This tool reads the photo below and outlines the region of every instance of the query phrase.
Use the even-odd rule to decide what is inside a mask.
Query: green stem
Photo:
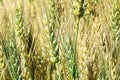
[[[79,17],[77,15],[76,20],[76,32],[75,43],[74,48],[73,61],[74,59],[73,64],[73,68],[74,72],[73,75],[74,73],[73,77],[74,75],[74,80],[79,78],[77,77],[76,76],[76,70],[77,64],[76,60],[77,56],[76,58],[77,54],[77,41],[79,28]]]

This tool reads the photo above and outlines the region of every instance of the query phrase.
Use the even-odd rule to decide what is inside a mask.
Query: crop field
[[[0,0],[0,80],[120,80],[120,0]]]

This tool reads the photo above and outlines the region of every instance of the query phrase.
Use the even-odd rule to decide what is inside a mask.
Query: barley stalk
[[[23,79],[30,79],[31,80],[31,77],[30,68],[27,61],[27,52],[26,39],[25,40],[26,36],[24,30],[25,29],[24,25],[23,14],[23,7],[20,5],[18,5],[16,9],[16,31],[19,45],[20,50],[19,48],[19,52],[21,60],[21,61],[22,75]]]
[[[77,44],[77,40],[79,27],[79,21],[82,16],[83,18],[84,12],[84,0],[76,0],[74,1],[73,2],[73,13],[75,18],[76,26],[76,32],[75,43],[74,47],[75,49],[74,48],[75,52],[76,53]],[[75,55],[76,58],[76,54],[75,53]]]
[[[70,37],[68,37],[67,39],[66,37],[66,41],[65,39],[63,45],[65,53],[66,54],[64,54],[67,60],[67,63],[70,76],[70,80],[78,80],[78,76],[77,63],[75,60],[75,58],[74,54],[76,54],[74,51],[74,46],[72,42]]]
[[[118,75],[118,69],[119,63],[118,62],[120,55],[119,56],[120,50],[119,51],[120,47],[119,45],[120,45],[119,43],[120,39],[120,35],[119,37],[120,33],[120,17],[119,13],[120,15],[119,2],[120,4],[119,0],[114,0],[113,2],[113,6],[112,10],[113,8],[112,13],[112,25],[113,39],[113,45],[112,43],[113,51],[111,57],[112,57],[111,62],[111,66],[112,66],[111,70],[111,74],[112,80],[118,80],[119,79],[117,75]]]
[[[76,50],[77,49],[77,38],[78,38],[78,31],[79,31],[79,22],[81,17],[82,18],[84,14],[84,12],[85,10],[84,10],[84,0],[75,0],[75,1],[73,1],[73,13],[75,18],[75,22],[76,24],[75,24],[75,27],[76,27],[76,36],[75,36],[75,41],[74,41],[75,43],[74,43],[74,49],[73,50],[74,50],[74,54],[73,54],[73,62],[76,63],[76,65],[73,65],[73,68],[75,68],[74,66],[78,67],[76,65],[77,65],[76,60],[77,57],[76,56],[77,56],[77,50]],[[71,78],[75,80],[78,79],[78,76],[76,77],[76,76],[73,76],[73,78]],[[73,71],[76,74],[77,71]],[[74,69],[74,70],[76,70]]]
[[[55,0],[55,4],[56,14],[55,12],[56,16],[56,26],[58,26],[58,33],[56,34],[60,35],[61,34],[61,30],[64,25],[64,7],[65,9],[64,4],[63,2],[65,1],[61,0]],[[57,79],[57,80],[61,80],[62,79],[61,75],[61,71],[60,66],[61,62],[60,59],[58,63],[56,63],[56,65]],[[60,45],[60,36],[58,36],[58,39],[57,37],[58,40],[57,41]],[[59,56],[61,56],[60,54]],[[59,47],[60,47],[60,46],[59,45]]]
[[[49,18],[50,16],[48,28],[49,32],[49,37],[50,41],[51,51],[50,56],[51,54],[51,59],[52,63],[51,67],[52,76],[54,72],[54,70],[56,74],[56,72],[57,67],[59,60],[59,47],[55,33],[56,29],[56,22],[55,9],[55,0],[49,0],[49,7],[50,5],[49,14]],[[52,77],[51,75],[51,79],[53,79],[53,75]],[[58,74],[55,76],[56,77]],[[54,75],[55,75],[55,74],[54,74]]]
[[[9,72],[13,80],[22,80],[21,71],[20,63],[17,51],[16,42],[15,35],[13,34],[15,34],[13,30],[13,28],[10,33],[10,41],[4,40],[3,41],[3,51],[5,54],[6,60],[6,64],[8,61],[8,66],[7,64]]]

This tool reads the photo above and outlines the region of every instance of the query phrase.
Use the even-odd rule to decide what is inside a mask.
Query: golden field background
[[[0,80],[120,80],[120,22],[120,0],[0,0]]]

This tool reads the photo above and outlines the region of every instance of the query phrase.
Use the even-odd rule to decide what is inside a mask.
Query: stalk
[[[8,70],[12,79],[15,80],[22,80],[21,71],[20,63],[17,51],[16,42],[16,41],[13,29],[11,29],[10,36],[10,41],[8,40],[3,39],[3,45],[2,43],[3,51],[4,55],[5,53],[5,58],[7,64],[8,62],[7,68],[8,66]]]
[[[50,52],[51,57],[51,61],[52,61],[51,65],[51,69],[50,72],[51,70],[51,75],[50,80],[54,80],[52,79],[59,77],[58,74],[59,76],[59,72],[57,72],[57,69],[60,69],[58,68],[59,62],[59,47],[56,35],[55,36],[56,28],[56,22],[55,9],[55,0],[49,0],[49,7],[50,5],[49,14],[49,24],[48,25],[49,35],[51,50],[51,54]]]
[[[76,33],[75,39],[74,43],[75,41],[74,46],[74,50],[73,48],[74,52],[73,57],[73,62],[76,63],[74,66],[73,64],[73,70],[76,70],[74,68],[76,67],[77,68],[77,63],[76,60],[77,56],[76,58],[77,54],[77,49],[76,51],[77,47],[77,41],[79,28],[79,24],[80,18],[82,18],[84,14],[84,0],[76,0],[74,1],[73,2],[73,12],[75,19]],[[74,76],[73,76],[72,80],[78,80],[78,76]],[[77,71],[73,71],[73,73],[79,72]],[[78,73],[76,74],[78,75]]]
[[[119,2],[120,4],[119,0],[113,0],[113,6],[112,10],[113,8],[112,13],[112,27],[113,41],[112,47],[113,47],[112,53],[111,58],[112,56],[111,63],[112,64],[111,67],[112,65],[111,72],[112,80],[118,80],[118,75],[119,77],[118,73],[119,75],[118,70],[119,64],[118,63],[120,55],[119,56],[120,50],[120,45],[119,47],[120,43],[119,45],[120,37],[120,15]]]
[[[27,79],[31,80],[32,79],[30,71],[30,69],[27,59],[27,53],[26,40],[26,36],[24,31],[25,27],[24,26],[23,13],[23,7],[20,5],[18,5],[16,9],[16,30],[18,42],[19,46],[18,45],[19,49],[19,53],[21,61],[22,75],[23,79]]]
[[[55,0],[55,7],[56,11],[55,9],[56,13],[55,12],[56,16],[56,26],[59,26],[57,27],[58,29],[58,35],[60,35],[60,34],[61,30],[60,32],[61,29],[64,25],[64,15],[65,17],[64,12],[64,7],[65,9],[64,5],[64,1],[62,0]],[[60,60],[59,61],[56,65],[57,69],[56,68],[57,74],[57,78],[55,79],[60,80],[62,79],[61,75],[60,64],[61,63]],[[60,36],[58,36],[58,39],[57,37],[58,40],[59,45],[60,43]],[[59,54],[59,56],[60,56],[60,55]]]
[[[78,73],[79,75],[77,67],[77,62],[75,60],[75,55],[74,50],[75,52],[74,47],[74,45],[73,45],[70,37],[67,38],[63,41],[65,42],[63,46],[64,46],[65,56],[67,60],[67,63],[70,76],[70,80],[78,80]]]

